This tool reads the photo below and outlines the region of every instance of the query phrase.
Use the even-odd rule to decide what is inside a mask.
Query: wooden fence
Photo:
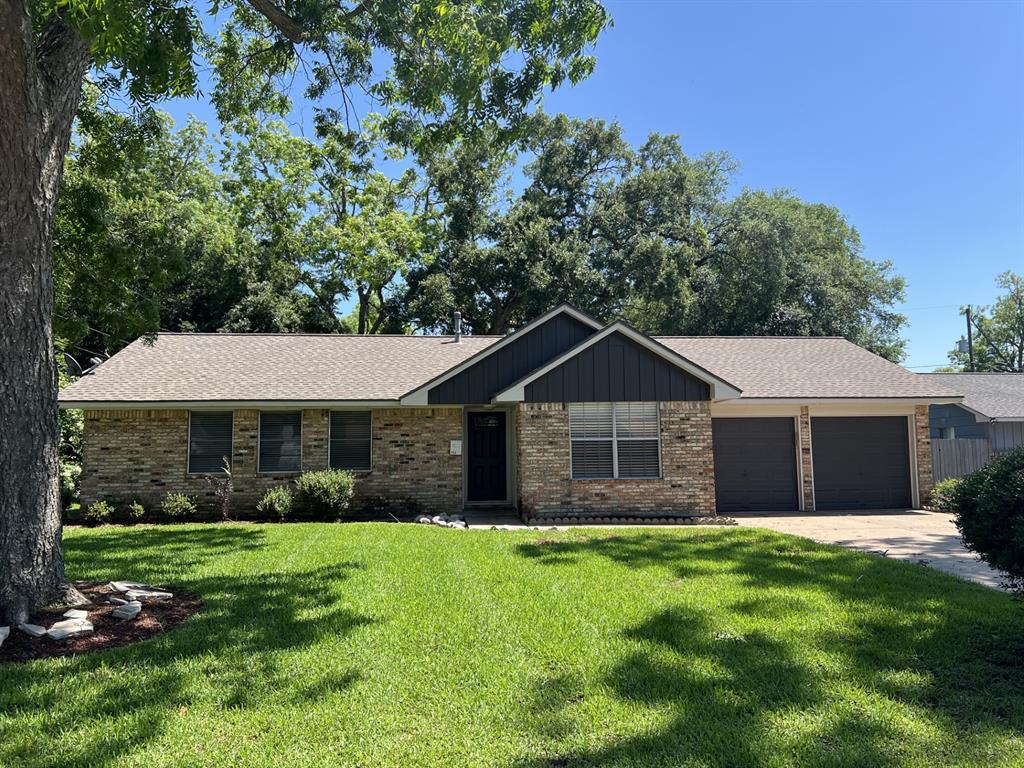
[[[935,439],[931,440],[934,479],[936,482],[951,477],[961,477],[979,469],[989,462],[991,454],[989,441],[985,439]]]

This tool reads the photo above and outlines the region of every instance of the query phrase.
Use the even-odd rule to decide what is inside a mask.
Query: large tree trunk
[[[0,624],[23,622],[36,607],[76,597],[66,581],[62,556],[58,480],[57,384],[52,335],[53,284],[52,239],[57,196],[73,120],[89,58],[88,46],[56,16],[50,20],[36,42],[33,35],[30,1],[0,0]]]

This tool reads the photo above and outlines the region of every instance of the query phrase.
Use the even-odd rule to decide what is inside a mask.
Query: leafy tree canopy
[[[728,196],[736,164],[724,153],[688,157],[675,136],[653,135],[640,147],[630,147],[617,124],[538,114],[513,150],[482,136],[462,141],[431,158],[427,171],[443,209],[444,234],[435,261],[410,271],[406,305],[407,321],[415,327],[446,329],[453,308],[459,308],[473,332],[503,333],[560,301],[569,301],[603,318],[622,316],[645,332],[660,334],[741,334],[842,335],[896,361],[902,357],[904,343],[898,333],[906,319],[892,308],[902,296],[904,280],[892,274],[891,264],[864,259],[858,234],[835,207],[805,203],[789,192],[747,190]]]
[[[992,307],[972,307],[971,318],[974,350],[975,370],[981,372],[1024,372],[1024,277],[1008,270],[997,277],[997,285],[1004,291]],[[950,360],[959,370],[966,371],[970,369],[968,352],[960,352],[958,348],[949,353]]]

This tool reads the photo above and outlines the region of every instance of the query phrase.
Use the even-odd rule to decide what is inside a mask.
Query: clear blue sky
[[[805,200],[836,205],[860,231],[867,258],[890,261],[908,283],[904,312],[909,316],[907,365],[922,370],[946,363],[946,354],[963,331],[960,304],[990,304],[996,295],[995,276],[1008,268],[1024,273],[1024,2],[730,3],[670,2],[666,0],[608,1],[615,25],[596,44],[597,70],[589,80],[546,97],[544,107],[551,112],[619,120],[631,140],[639,142],[651,131],[680,134],[688,154],[725,149],[740,162],[739,186],[791,189]],[[190,111],[209,119],[207,105],[192,101],[173,103],[170,110],[178,119]]]

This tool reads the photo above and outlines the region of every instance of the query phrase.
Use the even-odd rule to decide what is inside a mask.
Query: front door
[[[467,502],[500,502],[508,500],[507,486],[506,435],[506,413],[502,411],[472,411],[467,413]]]

